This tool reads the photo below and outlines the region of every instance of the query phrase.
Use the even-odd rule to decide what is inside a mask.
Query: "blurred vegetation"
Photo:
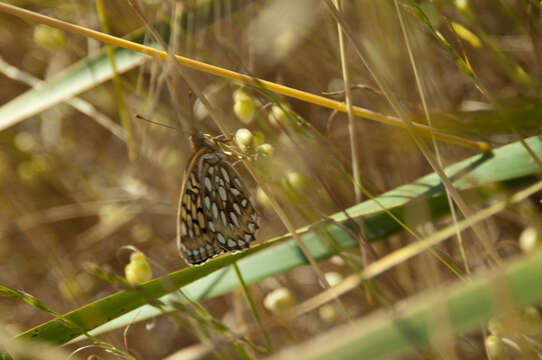
[[[468,141],[486,142],[497,150],[483,155],[469,147],[424,138],[400,128],[357,117],[353,137],[347,114],[191,69],[184,71],[214,108],[234,140],[223,146],[247,159],[251,172],[232,156],[262,220],[256,244],[248,251],[222,257],[189,269],[176,249],[177,204],[184,168],[191,154],[187,133],[191,126],[214,136],[221,135],[217,124],[173,63],[100,43],[96,40],[8,14],[0,6],[0,218],[0,350],[8,349],[14,357],[57,358],[73,351],[79,358],[196,359],[262,358],[272,356],[318,358],[388,358],[512,359],[539,358],[542,351],[539,284],[540,202],[539,186],[541,105],[542,5],[534,0],[367,0],[341,3],[340,23],[346,33],[343,60],[348,66],[352,103],[381,115],[411,120]],[[137,1],[149,24],[145,26],[127,0],[80,2],[19,0],[3,2],[74,24],[158,48],[150,26],[169,42],[169,52],[314,94],[346,101],[336,21],[326,1],[247,0]],[[297,228],[318,265],[314,267],[288,233],[292,228]],[[58,349],[38,342],[20,344],[10,338],[39,339],[60,345],[82,334],[87,338]],[[460,194],[450,196],[435,172],[444,167]],[[419,143],[428,146],[439,167],[431,166]],[[352,164],[351,139],[357,141],[358,164]],[[460,195],[469,209],[449,207]],[[362,188],[363,202],[356,202],[354,187]],[[357,165],[361,176],[357,185],[352,176]],[[178,130],[140,120],[138,115]],[[453,225],[466,229],[458,238]],[[363,336],[345,344],[352,334]]]

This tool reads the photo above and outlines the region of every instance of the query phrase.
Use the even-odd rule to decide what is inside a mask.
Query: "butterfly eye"
[[[259,217],[251,203],[247,191],[239,175],[235,170],[224,158],[224,154],[209,135],[194,132],[191,137],[195,151],[186,168],[179,202],[177,239],[179,251],[188,264],[193,265],[200,264],[223,252],[239,251],[249,247],[250,243],[255,240],[255,234],[259,227]]]

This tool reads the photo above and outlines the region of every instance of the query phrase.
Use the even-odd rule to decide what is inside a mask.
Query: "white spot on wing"
[[[233,187],[231,187],[230,190],[234,196],[239,196],[241,194],[240,191]]]
[[[227,224],[227,219],[224,211],[221,211],[220,213],[221,217],[224,227],[227,227],[228,223]]]
[[[204,179],[205,185],[206,187],[209,192],[212,190],[212,186],[211,181],[209,177],[205,177],[205,181]]]
[[[209,229],[214,233],[216,231],[215,228],[214,223],[211,221],[209,221],[208,224]]]
[[[211,205],[211,202],[209,197],[207,196],[204,197],[204,202],[207,209],[209,209]]]
[[[229,238],[228,239],[228,244],[227,242],[228,247],[232,248],[236,246],[236,242],[233,239]]]
[[[238,227],[240,226],[240,225],[237,217],[234,212],[230,212],[230,217],[237,228]]]
[[[222,200],[225,201],[227,200],[227,195],[225,190],[224,187],[220,186],[218,189],[219,194]]]
[[[216,203],[214,201],[212,204],[212,209],[213,217],[215,220],[218,219],[218,208]]]
[[[223,176],[223,177],[228,184],[230,183],[230,179],[228,174],[226,170],[225,169],[221,167],[220,169]]]
[[[224,237],[221,233],[217,233],[217,239],[221,244],[225,244],[226,242],[226,241]]]
[[[235,211],[238,215],[241,215],[241,208],[239,206],[235,201],[233,204],[233,207]]]

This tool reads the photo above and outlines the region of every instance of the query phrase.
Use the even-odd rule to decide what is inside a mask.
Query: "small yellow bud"
[[[252,96],[242,89],[236,89],[233,94],[233,98],[234,102],[239,102],[252,99]]]
[[[234,139],[240,150],[244,152],[248,151],[252,146],[252,142],[253,136],[249,129],[242,128],[238,130],[237,131],[234,136]]]
[[[264,144],[257,146],[256,149],[257,152],[268,157],[273,157],[274,153],[274,148],[272,145],[265,143]]]
[[[38,24],[34,29],[34,41],[39,45],[45,48],[54,49],[60,48],[65,46],[65,39],[64,34],[61,30],[47,26],[48,25]]]
[[[199,98],[194,101],[193,110],[194,115],[196,119],[201,120],[205,118],[209,115],[209,113],[207,109],[203,103],[202,103],[199,99]]]
[[[489,335],[485,340],[485,344],[487,351],[488,358],[491,360],[496,360],[507,359],[507,350],[505,344],[500,337],[493,335]]]
[[[336,317],[336,312],[334,307],[330,304],[326,304],[322,306],[321,306],[318,311],[320,318],[324,321],[328,323],[335,321]]]
[[[296,301],[291,291],[285,287],[281,287],[274,290],[267,294],[264,299],[264,304],[265,308],[274,313],[286,310],[294,306]]]
[[[126,265],[125,270],[125,275],[126,279],[130,284],[135,285],[141,284],[148,281],[152,278],[152,271],[146,257],[143,253],[139,252],[133,252],[130,257],[130,262]]]
[[[305,189],[309,186],[310,186],[310,182],[306,177],[301,174],[294,171],[289,171],[286,175],[286,179],[288,184],[295,190],[297,191],[301,191]]]
[[[249,124],[253,121],[255,112],[254,100],[250,99],[246,99],[248,100],[236,101],[234,104],[234,112],[240,121],[245,124]]]
[[[31,152],[36,146],[36,142],[33,135],[31,133],[22,131],[24,132],[19,132],[14,138],[14,142],[16,147],[20,150],[24,152]]]
[[[326,280],[329,284],[332,287],[340,283],[343,279],[342,275],[340,273],[336,272],[328,272],[324,274],[324,276]]]
[[[277,126],[278,124],[279,123],[286,124],[288,119],[288,116],[285,110],[288,111],[288,109],[287,105],[283,104],[282,103],[282,107],[275,105],[272,106],[270,112],[268,116],[268,121],[273,125]]]
[[[250,124],[254,118],[255,110],[255,101],[252,96],[242,89],[238,89],[233,93],[234,107],[234,112],[241,122],[245,124]]]
[[[330,260],[331,263],[337,266],[344,266],[345,264],[345,262],[343,258],[337,255],[334,256],[330,258]]]
[[[528,227],[523,230],[519,237],[519,245],[522,250],[526,253],[532,252],[534,250],[540,245],[539,239],[539,235],[537,230],[533,227]]]
[[[254,131],[253,134],[252,144],[256,147],[261,145],[264,144],[265,139],[265,135],[260,131]]]
[[[460,10],[466,10],[468,7],[468,0],[455,0],[454,2],[456,7]]]

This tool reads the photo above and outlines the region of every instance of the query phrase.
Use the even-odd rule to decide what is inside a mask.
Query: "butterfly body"
[[[192,148],[192,154],[184,173],[178,210],[177,241],[179,252],[189,265],[201,264],[223,252],[242,250],[249,247],[251,242],[255,240],[255,233],[259,227],[259,218],[248,198],[248,194],[237,172],[225,159],[225,154],[214,140],[209,136],[193,130],[190,137]]]

